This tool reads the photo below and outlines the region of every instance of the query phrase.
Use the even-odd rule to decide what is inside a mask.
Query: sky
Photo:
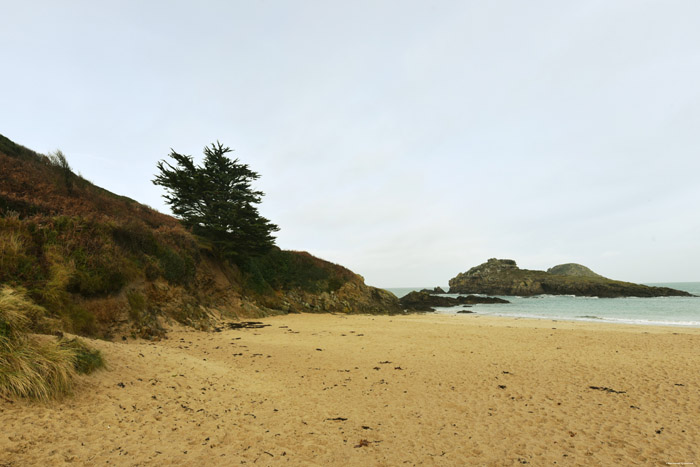
[[[276,239],[280,248],[306,251],[360,273],[371,286],[396,287],[446,285],[450,278],[493,257],[515,259],[521,268],[546,269],[559,263],[578,262],[605,276],[633,282],[700,281],[700,27],[700,3],[695,0],[542,1],[280,0],[210,1],[0,1],[3,22],[0,31],[0,134],[41,153],[62,149],[72,167],[93,183],[168,213],[161,187],[151,184],[158,160],[166,159],[171,148],[201,161],[203,147],[217,140],[234,149],[234,155],[261,175],[255,186],[266,193],[259,212],[281,227]]]

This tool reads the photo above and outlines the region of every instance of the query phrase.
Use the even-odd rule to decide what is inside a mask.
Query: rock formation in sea
[[[484,304],[505,303],[510,303],[506,300],[492,297],[483,297],[471,295],[456,297],[457,298],[437,296],[424,291],[414,291],[399,299],[401,306],[405,309],[411,311],[434,311],[434,307],[450,307],[462,305]]]
[[[419,292],[425,292],[429,294],[446,294],[447,292],[443,291],[445,290],[438,286],[437,286],[432,289],[423,289]]]
[[[664,287],[654,287],[608,279],[595,273],[585,266],[572,263],[555,266],[547,271],[520,269],[514,260],[493,258],[458,275],[449,281],[449,293],[474,293],[496,295],[532,296],[541,294],[587,296],[594,296],[607,298],[622,297],[693,296],[687,292]]]

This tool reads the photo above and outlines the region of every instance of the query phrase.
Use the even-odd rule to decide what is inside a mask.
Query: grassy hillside
[[[125,329],[144,337],[161,335],[163,321],[172,320],[202,328],[218,317],[252,317],[296,311],[395,312],[400,309],[395,297],[364,285],[361,277],[344,268],[303,253],[274,249],[264,256],[236,265],[218,260],[204,242],[190,233],[174,218],[96,186],[74,173],[56,157],[51,158],[16,144],[0,134],[0,284],[25,289],[29,297],[60,323],[60,328],[77,334],[108,337]]]

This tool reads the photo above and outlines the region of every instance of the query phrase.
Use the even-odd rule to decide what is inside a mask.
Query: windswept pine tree
[[[191,156],[180,154],[172,150],[169,156],[175,161],[175,166],[163,160],[158,162],[157,167],[160,172],[152,182],[163,187],[168,191],[164,197],[174,213],[195,234],[209,241],[219,255],[236,261],[266,253],[274,244],[273,232],[278,231],[279,227],[260,215],[256,206],[260,203],[264,193],[253,189],[251,182],[259,178],[259,174],[251,170],[247,164],[240,163],[238,159],[231,160],[227,155],[232,150],[217,141],[204,149],[205,158],[202,166],[197,166]]]

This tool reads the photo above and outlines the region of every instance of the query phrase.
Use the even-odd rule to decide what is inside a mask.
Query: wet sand
[[[627,326],[486,317],[475,315],[350,316],[305,314],[265,318],[261,328],[226,329],[209,333],[177,328],[164,341],[91,342],[103,352],[111,369],[81,378],[72,397],[48,404],[0,400],[0,465],[243,465],[498,465],[545,464],[582,465],[700,463],[700,329]]]

